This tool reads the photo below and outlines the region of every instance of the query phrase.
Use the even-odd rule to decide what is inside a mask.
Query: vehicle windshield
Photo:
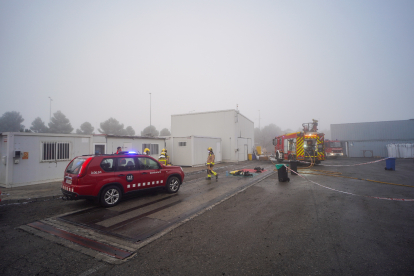
[[[338,148],[341,147],[341,142],[337,141],[339,142],[330,142],[330,147],[334,148]]]
[[[317,143],[316,139],[305,139],[304,146],[305,150],[314,150],[315,148],[316,143]]]
[[[78,173],[82,165],[86,160],[85,158],[75,158],[68,166],[66,170],[67,173],[76,174]]]

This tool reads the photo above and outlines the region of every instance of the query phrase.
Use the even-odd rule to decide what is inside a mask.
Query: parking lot
[[[378,275],[391,274],[404,275],[413,274],[414,241],[411,234],[414,226],[413,209],[414,200],[414,160],[396,160],[396,171],[384,171],[385,161],[370,163],[379,159],[352,158],[330,160],[310,169],[299,167],[300,176],[290,176],[290,182],[279,182],[273,164],[268,161],[243,162],[219,169],[220,177],[217,182],[205,180],[205,173],[197,170],[187,174],[185,181],[176,197],[159,191],[143,194],[130,198],[113,208],[105,209],[83,201],[73,202],[50,201],[1,206],[2,252],[0,271],[3,275],[26,275],[29,267],[32,272],[40,271],[44,274],[89,275],[195,275],[263,275],[296,274],[318,275],[335,274],[339,275],[360,274]],[[126,258],[118,258],[30,226],[35,222],[40,222],[114,248],[130,253]],[[249,177],[226,176],[225,171],[256,166],[265,167],[268,171]],[[74,255],[79,264],[75,267],[69,264]],[[35,261],[32,252],[41,250]]]

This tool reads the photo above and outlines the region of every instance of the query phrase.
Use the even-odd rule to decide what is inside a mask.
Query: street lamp
[[[48,97],[50,100],[50,123],[51,121],[51,106],[52,98],[50,96]]]

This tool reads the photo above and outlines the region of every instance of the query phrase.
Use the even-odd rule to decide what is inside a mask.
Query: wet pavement
[[[298,171],[303,177],[289,175],[291,182],[279,182],[277,172],[272,171],[273,165],[262,163],[260,167],[269,166],[268,174],[252,177],[225,177],[225,172],[233,167],[217,169],[221,176],[218,182],[204,180],[205,172],[194,171],[188,175],[178,194],[173,196],[157,191],[129,198],[114,208],[101,208],[85,201],[65,202],[55,200],[22,204],[9,204],[0,207],[1,252],[0,273],[4,275],[48,274],[85,275],[277,275],[412,275],[414,271],[414,241],[412,237],[414,218],[412,210],[414,202],[414,163],[410,160],[396,160],[396,171],[384,171],[385,161],[361,165],[378,159],[359,158],[327,161],[311,170],[300,166]],[[35,229],[32,225],[41,227],[41,223],[51,227],[51,231],[61,230],[57,235]],[[93,245],[97,248],[110,247],[108,253],[92,249]],[[150,229],[171,225],[156,233]],[[126,257],[114,257],[118,252]],[[128,224],[136,230],[128,231]],[[70,240],[56,235],[70,236]],[[237,166],[253,165],[248,163]]]
[[[219,175],[218,179],[206,180],[205,170],[199,170],[192,168],[192,171],[186,172],[186,177],[177,194],[168,194],[162,189],[156,189],[146,190],[127,197],[116,206],[109,208],[103,208],[98,206],[41,220],[20,228],[34,234],[44,236],[44,232],[55,235],[84,247],[86,238],[96,241],[101,240],[106,241],[110,240],[115,249],[120,252],[132,252],[154,240],[208,209],[275,173],[273,164],[269,162],[249,161],[251,162],[229,163],[216,166],[215,170]],[[229,172],[238,169],[252,169],[259,166],[266,170],[259,173],[252,173],[248,176],[232,176]],[[95,242],[94,246],[86,246],[89,250],[87,254],[93,256],[97,255],[94,248],[103,248],[103,243]],[[111,263],[119,263],[119,258],[106,258],[105,254],[112,255],[108,252],[103,252],[101,259]],[[79,230],[79,226],[86,230],[82,234]]]

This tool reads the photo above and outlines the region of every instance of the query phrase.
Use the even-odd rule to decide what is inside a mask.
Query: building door
[[[248,158],[247,153],[247,139],[245,138],[238,138],[238,143],[237,147],[238,149],[237,156],[237,160],[240,161],[246,161]]]
[[[220,142],[216,142],[215,160],[215,162],[221,162],[222,160],[221,145],[221,140]]]

